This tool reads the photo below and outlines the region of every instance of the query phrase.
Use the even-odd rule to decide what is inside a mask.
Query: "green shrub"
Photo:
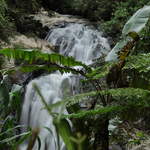
[[[0,26],[5,26],[7,22],[7,18],[6,18],[5,14],[7,7],[6,2],[4,0],[0,0]]]
[[[147,4],[149,1],[150,0],[145,0],[137,1],[139,0],[132,1],[134,0],[129,0],[127,1],[115,2],[115,7],[113,8],[112,15],[111,19],[107,21],[103,20],[103,23],[101,24],[102,28],[107,34],[109,36],[113,37],[115,40],[116,41],[120,35],[122,29],[125,23],[129,18],[131,16],[140,8]]]

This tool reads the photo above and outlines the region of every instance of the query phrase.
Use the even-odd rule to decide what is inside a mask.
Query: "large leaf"
[[[150,17],[150,6],[146,6],[140,9],[128,20],[123,29],[122,33],[123,35],[127,35],[128,33],[133,32],[139,33],[145,26]]]
[[[107,55],[105,60],[108,61],[114,61],[118,60],[118,52],[121,51],[122,48],[127,45],[127,43],[131,40],[129,38],[125,37],[123,38],[125,39],[120,40],[115,46],[108,54],[109,55]]]
[[[146,6],[142,8],[137,11],[128,21],[125,25],[122,32],[122,41],[121,39],[107,56],[105,60],[108,61],[117,61],[118,56],[118,52],[122,51],[122,50],[126,49],[126,51],[130,51],[133,47],[134,46],[134,42],[132,43],[133,45],[128,48],[129,42],[131,43],[131,42],[135,40],[131,34],[129,33],[135,33],[135,35],[138,35],[141,30],[146,26],[146,24],[148,21],[150,17],[150,6]]]

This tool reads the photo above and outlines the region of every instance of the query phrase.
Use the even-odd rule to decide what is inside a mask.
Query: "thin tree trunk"
[[[97,131],[95,135],[94,148],[94,150],[109,150],[109,129],[108,131],[109,120],[105,118],[102,119],[102,117],[99,121],[98,119]]]

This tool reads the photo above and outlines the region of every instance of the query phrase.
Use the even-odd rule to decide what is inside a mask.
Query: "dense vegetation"
[[[134,12],[145,5],[149,3],[149,0],[139,0],[141,1],[135,0],[136,1],[128,0],[129,1],[121,0],[114,1],[112,0],[106,3],[106,0],[95,0],[97,1],[89,0],[72,0],[71,2],[68,0],[58,0],[57,2],[54,0],[17,0],[11,1],[7,0],[1,0],[2,5],[1,3],[0,9],[2,18],[5,18],[5,24],[7,19],[8,21],[9,19],[9,31],[7,32],[7,29],[5,33],[8,33],[11,30],[16,30],[20,32],[21,28],[25,28],[27,27],[23,27],[20,26],[24,23],[30,23],[25,21],[24,18],[28,14],[35,13],[37,12],[43,7],[48,10],[52,10],[63,14],[67,14],[78,15],[88,19],[94,22],[98,22],[96,24],[102,31],[103,29],[105,34],[114,38],[112,44],[113,45],[116,43],[113,43],[117,41],[120,36],[120,32],[123,27],[125,23]],[[4,23],[4,19],[1,19],[2,23]],[[7,5],[5,5],[6,3],[7,1]]]
[[[98,1],[86,0],[60,1],[55,2],[52,0],[43,1],[45,0],[37,1],[35,0],[29,1],[30,5],[27,5],[27,1],[23,1],[17,0],[12,3],[1,0],[0,3],[0,27],[4,36],[1,35],[0,38],[6,39],[8,30],[18,30],[18,22],[14,20],[16,16],[23,17],[25,12],[36,13],[42,5],[46,9],[57,11],[61,13],[67,13],[75,15],[79,15],[87,18],[92,21],[98,22],[102,22],[96,25],[100,26],[109,36],[114,37],[113,42],[116,42],[118,38],[122,39],[117,43],[111,43],[116,45],[112,50],[117,58],[118,59],[112,58],[113,61],[104,62],[104,60],[98,60],[94,68],[83,64],[69,57],[65,57],[58,54],[47,54],[34,50],[30,51],[17,49],[6,49],[0,50],[0,54],[9,58],[13,58],[17,61],[16,66],[12,68],[1,68],[0,102],[0,109],[1,113],[0,117],[1,121],[0,126],[0,149],[17,149],[18,145],[23,142],[26,138],[31,137],[40,141],[37,136],[38,131],[29,131],[20,135],[20,126],[17,125],[19,121],[21,108],[21,92],[24,87],[16,86],[14,88],[6,81],[11,74],[19,70],[22,72],[31,72],[39,70],[50,72],[57,70],[61,72],[70,72],[82,75],[84,78],[83,84],[87,89],[82,93],[65,99],[58,103],[51,106],[47,105],[37,86],[33,85],[39,95],[45,107],[53,117],[55,126],[58,132],[64,141],[68,150],[85,150],[89,149],[104,150],[108,150],[109,143],[112,144],[117,144],[124,148],[131,143],[138,144],[149,138],[149,123],[150,93],[149,89],[150,81],[150,66],[149,68],[150,58],[149,48],[150,44],[150,29],[149,25],[150,11],[149,7],[141,9],[144,12],[138,11],[140,15],[135,15],[127,22],[128,19],[140,8],[144,5],[148,5],[148,0],[134,1],[129,0],[127,1],[120,0],[116,2],[112,1],[108,2],[105,0]],[[71,114],[63,115],[53,114],[52,109],[61,105],[65,106]],[[90,105],[83,111],[80,107],[79,103],[83,101],[89,101]],[[67,121],[67,117],[72,120],[74,130],[72,131]],[[30,140],[28,150],[31,150],[35,140]],[[78,70],[71,68],[74,66],[82,66],[83,70]],[[110,124],[116,127],[112,130],[107,130]],[[6,24],[10,24],[11,25],[6,27]],[[141,21],[139,18],[145,18]],[[11,10],[9,8],[13,6]]]

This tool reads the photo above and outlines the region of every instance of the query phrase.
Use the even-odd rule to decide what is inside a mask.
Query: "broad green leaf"
[[[118,56],[118,52],[120,52],[125,49],[125,47],[129,44],[129,40],[130,42],[135,41],[135,39],[130,34],[130,33],[134,33],[138,36],[140,32],[146,25],[150,17],[150,6],[146,6],[140,9],[128,20],[123,29],[122,34],[122,40],[119,41],[116,45],[111,51],[112,52],[109,52],[105,60],[108,61],[117,61]],[[132,46],[128,48],[127,46],[127,51],[130,51],[132,47],[133,49],[134,43],[135,42],[133,42],[133,46]]]
[[[126,35],[131,32],[134,32],[138,33],[144,28],[150,17],[150,6],[144,6],[144,7],[140,9],[128,20],[123,29],[122,34],[125,35]]]
[[[125,45],[126,47],[127,43],[132,39],[128,37],[124,37],[123,39],[118,42],[115,46],[108,54],[105,59],[105,61],[117,61],[118,59],[118,52],[120,52]]]

